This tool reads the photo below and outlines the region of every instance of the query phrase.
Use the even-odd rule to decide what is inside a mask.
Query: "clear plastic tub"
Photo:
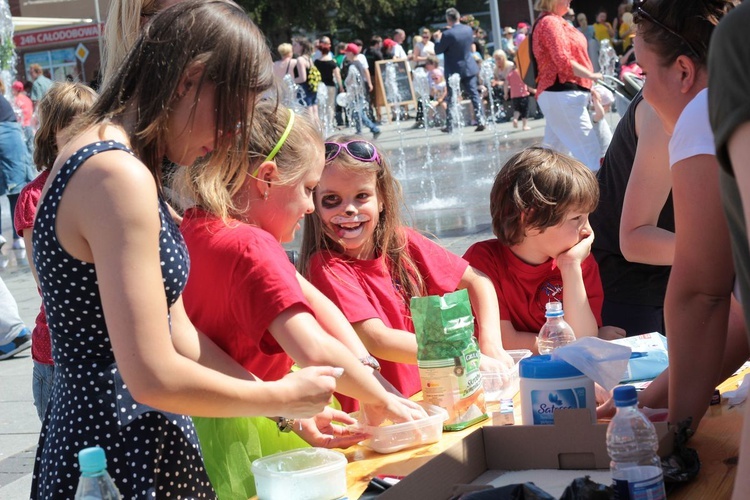
[[[420,401],[420,405],[427,411],[428,417],[420,420],[376,427],[360,423],[352,427],[367,433],[372,436],[360,444],[380,453],[386,454],[421,445],[435,443],[441,439],[443,428],[443,423],[448,417],[448,413],[443,408],[425,403]],[[358,411],[351,416],[358,420],[360,415]]]
[[[527,349],[507,351],[515,361],[514,367],[504,372],[481,372],[486,401],[491,402],[498,402],[504,399],[511,399],[518,393],[520,386],[519,370],[518,369],[520,360],[531,356],[531,351]]]
[[[287,500],[293,498],[297,500],[334,500],[346,496],[347,492],[346,470],[347,460],[342,453],[322,448],[306,448],[270,455],[253,461],[251,468],[254,477],[259,500]]]

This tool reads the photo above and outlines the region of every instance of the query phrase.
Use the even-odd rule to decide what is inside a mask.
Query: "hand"
[[[614,398],[610,398],[605,402],[596,408],[596,419],[610,419],[615,415],[616,409],[614,402]]]
[[[442,33],[441,30],[438,30],[433,33],[433,40],[436,41],[440,41],[442,37]]]
[[[368,82],[368,91],[371,92],[372,92],[373,88],[373,84]]]
[[[595,390],[595,400],[597,405],[601,404],[605,404],[613,399],[613,395],[612,391],[608,391],[597,383],[594,384]]]
[[[563,268],[570,265],[579,265],[589,256],[594,239],[594,234],[588,222],[582,231],[583,238],[575,245],[568,250],[562,253],[556,257],[556,262],[558,267]]]
[[[336,387],[336,379],[340,377],[343,372],[340,368],[313,366],[289,374],[276,382],[269,382],[280,386],[280,390],[286,392],[287,396],[286,403],[281,414],[288,418],[307,418],[312,417],[323,411],[330,402]]]
[[[595,82],[602,79],[603,77],[602,73],[598,72],[597,73],[593,73],[591,79],[592,80]]]
[[[613,326],[604,326],[599,328],[598,333],[598,338],[605,340],[614,340],[626,337],[626,331],[621,328]]]
[[[401,397],[389,393],[384,404],[362,404],[361,408],[365,423],[372,426],[377,426],[387,419],[395,423],[403,422],[422,419],[428,416],[424,409],[416,403]]]
[[[362,432],[352,432],[345,426],[333,424],[333,421],[351,425],[357,421],[344,412],[329,407],[325,407],[324,411],[309,419],[302,419],[297,421],[295,427],[294,432],[312,446],[328,448],[347,448],[369,437],[369,434]]]
[[[494,349],[481,354],[480,363],[480,370],[484,372],[498,372],[503,373],[509,371],[514,367],[515,363],[514,359],[503,349]]]

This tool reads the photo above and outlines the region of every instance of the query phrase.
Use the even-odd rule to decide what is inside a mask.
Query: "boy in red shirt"
[[[545,304],[552,301],[563,301],[566,321],[572,326],[577,338],[594,335],[609,339],[624,336],[624,331],[610,327],[600,329],[603,292],[597,264],[590,252],[594,237],[587,215],[597,207],[599,193],[598,184],[593,173],[577,160],[548,149],[533,147],[519,152],[506,163],[496,177],[491,193],[490,203],[493,231],[498,238],[477,243],[468,249],[464,257],[472,266],[487,275],[493,282],[497,293],[501,318],[502,341],[506,349],[528,348],[537,353],[537,335],[545,320]]]

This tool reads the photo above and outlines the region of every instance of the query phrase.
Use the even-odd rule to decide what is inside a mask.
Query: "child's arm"
[[[32,248],[32,237],[33,227],[23,229],[23,237],[26,249],[29,249],[29,253]],[[38,289],[40,287],[39,279],[32,259],[30,257],[29,261],[29,265]]]
[[[298,304],[285,310],[274,319],[269,327],[270,332],[285,352],[302,367],[333,364],[344,369],[344,373],[337,382],[337,391],[358,399],[363,405],[369,405],[368,418],[374,415],[379,416],[373,421],[367,421],[376,426],[384,417],[397,421],[403,421],[421,418],[426,416],[420,407],[403,398],[387,392],[372,375],[371,369],[363,365],[343,344],[324,332],[320,325],[304,306]]]
[[[592,89],[591,93],[591,97],[594,110],[594,113],[591,120],[595,123],[597,123],[603,119],[605,115],[605,112],[601,103],[601,98],[596,90]]]
[[[503,339],[503,344],[507,350],[527,349],[531,350],[533,354],[538,354],[538,345],[537,347],[538,332],[526,332],[516,330],[511,321],[501,319],[500,323]]]
[[[594,238],[593,231],[588,227],[588,234],[577,244],[567,251],[557,256],[556,261],[557,265],[560,270],[563,283],[563,299],[566,322],[570,324],[577,338],[597,336],[598,332],[597,321],[592,311],[584,282],[582,264],[585,259],[589,256]]]
[[[371,354],[367,349],[351,326],[349,322],[341,311],[332,301],[316,288],[307,280],[297,272],[297,280],[306,299],[315,313],[316,318],[321,327],[329,334],[340,342],[352,352],[356,356],[361,359]]]
[[[512,367],[514,362],[504,349],[501,331],[500,315],[497,296],[492,281],[483,273],[468,265],[460,281],[458,289],[467,289],[472,307],[477,318],[478,332],[476,332],[481,352],[499,361],[508,368]]]
[[[417,364],[417,343],[415,334],[402,330],[390,328],[379,318],[372,318],[362,321],[353,323],[352,325],[369,352],[378,358],[390,361],[415,365]]]

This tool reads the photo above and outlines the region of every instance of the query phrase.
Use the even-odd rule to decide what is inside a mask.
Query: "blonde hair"
[[[111,0],[104,32],[104,43],[102,47],[102,64],[103,72],[102,89],[108,85],[122,62],[136,41],[141,31],[143,20],[152,16],[158,12],[160,0]]]
[[[33,156],[34,162],[38,171],[42,171],[52,166],[58,154],[57,135],[60,131],[70,126],[74,119],[92,108],[97,98],[97,94],[89,86],[79,83],[56,82],[39,102],[37,110],[39,121],[39,128],[34,137],[35,150]]]
[[[542,147],[530,147],[519,152],[509,159],[496,176],[490,195],[490,209],[494,235],[506,246],[516,245],[522,242],[528,229],[538,229],[542,231],[561,223],[567,213],[573,210],[580,210],[587,213],[593,212],[598,204],[599,188],[595,175],[583,164],[569,156]]]
[[[229,188],[238,184],[237,178],[245,178],[250,127],[256,98],[273,85],[272,63],[263,35],[244,10],[230,0],[185,0],[163,11],[149,22],[91,111],[80,123],[82,129],[114,118],[135,109],[131,145],[137,157],[150,169],[161,190],[161,166],[165,150],[171,109],[178,98],[178,86],[185,72],[197,63],[204,67],[196,86],[195,95],[196,104],[204,85],[213,84],[215,109],[213,120],[215,149],[201,165],[193,181],[206,209],[224,218],[233,210],[233,192]],[[191,121],[197,118],[192,112]]]
[[[369,173],[375,175],[378,200],[383,204],[373,236],[373,242],[376,253],[382,256],[391,273],[402,285],[401,292],[407,301],[412,297],[426,295],[426,287],[423,278],[413,260],[406,250],[407,242],[400,213],[400,209],[403,199],[401,185],[393,175],[387,160],[379,150],[380,162],[363,162],[352,157],[343,150],[334,160],[326,163],[326,167],[333,163],[347,171],[358,173]],[[326,231],[322,220],[317,212],[306,215],[299,265],[301,275],[308,276],[310,260],[315,253],[322,251],[341,251],[341,245]],[[328,138],[326,142],[344,143],[354,140],[365,140],[359,136],[345,135],[335,135]]]
[[[293,54],[293,49],[292,44],[288,43],[283,43],[278,46],[277,50],[279,54],[283,57],[289,56]]]
[[[559,0],[536,0],[534,6],[534,10],[540,12],[553,12],[556,4]]]

